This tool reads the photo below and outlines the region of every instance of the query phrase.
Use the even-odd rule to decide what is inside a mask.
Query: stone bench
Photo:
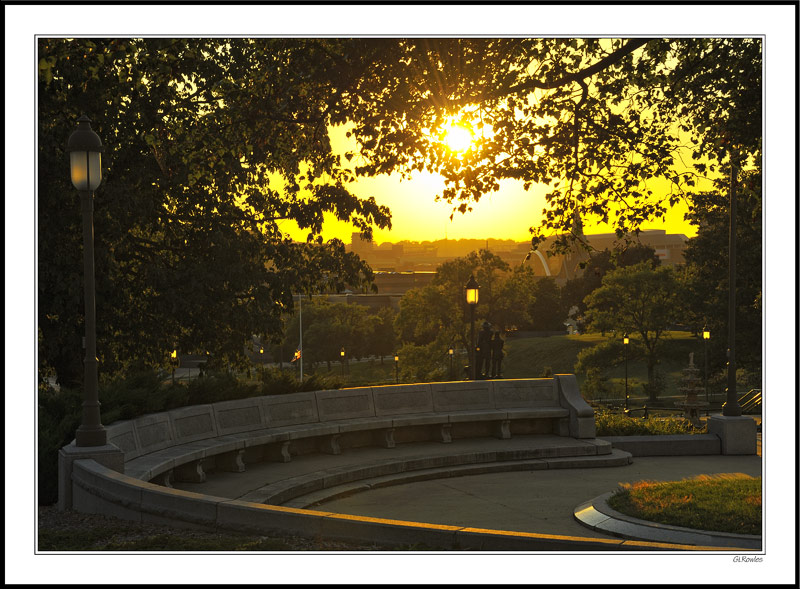
[[[435,440],[445,443],[461,438],[493,436],[502,439],[521,434],[553,434],[578,438],[595,438],[593,410],[581,398],[574,375],[557,375],[553,379],[485,380],[351,388],[259,397],[186,407],[107,426],[108,440],[124,452],[125,475],[171,487],[172,481],[202,482],[210,469],[242,472],[248,463],[268,460],[286,462],[294,456],[317,452],[336,454],[347,448],[376,445],[391,448],[400,443]]]

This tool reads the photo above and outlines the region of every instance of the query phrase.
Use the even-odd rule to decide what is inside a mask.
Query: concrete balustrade
[[[592,411],[576,391],[562,390],[577,383],[569,375],[546,379],[454,382],[341,389],[261,397],[186,407],[108,426],[109,439],[124,452],[125,473],[142,480],[153,480],[168,487],[173,480],[201,482],[210,468],[241,472],[247,463],[264,460],[289,461],[293,455],[321,452],[339,454],[343,448],[376,445],[391,448],[397,443],[436,439],[444,443],[464,437],[492,436],[507,440],[511,435],[538,433],[590,438],[594,435]],[[588,419],[589,426],[572,426]]]
[[[564,540],[544,535],[508,533],[349,516],[249,501],[218,498],[171,488],[172,481],[202,482],[210,469],[243,472],[249,463],[265,461],[287,462],[300,455],[318,453],[338,454],[352,447],[375,446],[387,448],[387,460],[340,472],[276,482],[252,496],[277,502],[288,498],[368,477],[397,473],[412,477],[414,470],[437,467],[436,460],[397,462],[388,449],[409,441],[436,441],[455,444],[459,439],[489,436],[505,439],[518,435],[545,434],[580,439],[587,460],[598,460],[611,452],[610,444],[595,439],[593,411],[581,397],[573,374],[546,379],[448,382],[329,390],[252,398],[186,407],[107,426],[109,439],[123,457],[121,469],[116,462],[81,458],[65,446],[60,485],[70,499],[59,506],[89,513],[104,513],[138,521],[256,531],[371,539],[378,529],[383,542],[425,542],[446,548],[524,546],[530,550],[564,548]],[[575,539],[588,549],[636,548],[630,541]],[[488,454],[461,457],[457,462],[467,464],[526,457]],[[552,458],[554,468],[564,459],[557,456]]]

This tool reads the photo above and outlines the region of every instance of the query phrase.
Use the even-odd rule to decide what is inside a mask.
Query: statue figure
[[[495,331],[493,339],[491,341],[491,374],[492,378],[501,378],[501,367],[503,356],[504,356],[503,351],[504,342],[499,331]]]
[[[488,378],[490,375],[491,365],[491,342],[492,334],[490,322],[484,322],[478,336],[476,355],[476,378]]]

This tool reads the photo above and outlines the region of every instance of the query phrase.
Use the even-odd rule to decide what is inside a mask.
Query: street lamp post
[[[478,302],[480,287],[472,274],[465,287],[465,297],[470,309],[470,320],[471,324],[470,339],[470,379],[476,380],[475,351],[475,336],[474,332],[475,316],[475,308]]]
[[[82,422],[76,432],[76,446],[104,446],[107,442],[107,433],[100,420],[100,406],[98,392],[98,362],[96,351],[95,278],[94,271],[93,208],[94,191],[102,181],[101,156],[103,148],[100,138],[91,128],[90,119],[84,115],[78,119],[77,128],[69,137],[67,147],[70,157],[70,167],[71,181],[80,194],[83,226],[85,319],[84,400],[82,406]]]
[[[708,356],[707,345],[710,338],[710,333],[705,325],[703,329],[704,353],[704,386],[705,390],[706,402],[710,401],[709,400],[708,385]]]
[[[396,383],[399,383],[399,355],[395,354],[394,358],[395,364],[395,369]]]
[[[342,376],[344,377],[345,373],[344,369],[345,353],[345,349],[342,347],[340,351],[341,363]]]
[[[729,192],[730,200],[729,213],[730,217],[729,226],[729,292],[728,343],[727,390],[726,401],[722,407],[722,415],[731,417],[742,416],[742,411],[737,399],[736,384],[735,339],[735,309],[736,261],[736,212],[737,204],[735,186],[736,177],[734,156],[731,152],[730,162],[731,166]]]
[[[452,382],[453,378],[453,362],[454,350],[452,346],[448,349],[449,361],[449,378]]]
[[[623,337],[623,341],[625,353],[625,405],[624,410],[627,415],[629,410],[628,403],[628,352],[629,338],[626,332]]]

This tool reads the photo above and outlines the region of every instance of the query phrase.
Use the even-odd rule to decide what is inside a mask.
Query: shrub
[[[40,386],[38,390],[37,408],[38,418],[37,460],[38,474],[38,503],[44,505],[57,502],[58,482],[58,466],[57,461],[58,451],[73,439],[76,430],[80,424],[83,396],[81,392],[64,388],[57,390],[48,386]]]
[[[603,370],[596,368],[588,368],[587,375],[582,387],[582,392],[587,398],[594,399],[611,398],[613,390],[612,386],[607,379]]]
[[[705,433],[705,428],[701,429],[694,428],[689,421],[681,417],[651,417],[647,419],[630,417],[623,414],[613,413],[606,411],[596,411],[595,416],[597,436],[647,435],[693,434],[698,433]]]

